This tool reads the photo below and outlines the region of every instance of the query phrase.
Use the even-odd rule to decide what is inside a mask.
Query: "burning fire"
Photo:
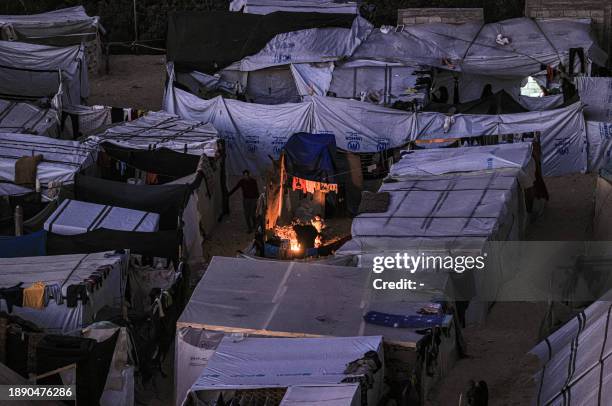
[[[298,241],[297,236],[291,225],[286,226],[275,226],[274,231],[275,235],[279,237],[282,240],[289,241],[289,247],[291,251],[298,252],[302,249]]]

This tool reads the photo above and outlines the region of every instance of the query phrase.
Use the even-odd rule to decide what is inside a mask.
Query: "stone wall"
[[[593,24],[593,28],[601,48],[605,50],[612,57],[612,1],[606,0],[526,0],[525,5],[525,16],[544,19],[549,18],[590,18]],[[608,65],[612,67],[612,64],[609,57]]]
[[[441,23],[460,24],[468,22],[475,22],[484,23],[484,10],[481,8],[407,8],[398,10],[398,24],[408,25],[434,23]]]

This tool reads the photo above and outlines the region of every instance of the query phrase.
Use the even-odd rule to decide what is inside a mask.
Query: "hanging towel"
[[[44,305],[47,306],[50,300],[50,299],[54,299],[56,304],[63,304],[63,299],[61,287],[59,283],[54,283],[45,286]]]
[[[43,282],[36,282],[29,287],[23,290],[23,306],[38,309],[44,309],[45,285]]]

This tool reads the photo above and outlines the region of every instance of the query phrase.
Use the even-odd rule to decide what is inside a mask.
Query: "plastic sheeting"
[[[371,280],[374,274],[369,269],[283,261],[259,261],[237,258],[213,257],[207,269],[178,321],[178,327],[191,326],[212,331],[233,332],[237,331],[252,334],[299,337],[327,336],[344,337],[381,335],[389,340],[411,348],[424,337],[411,328],[400,329],[364,323],[363,315],[371,310],[396,314],[416,314],[419,309],[433,299],[453,295],[448,274],[432,274],[426,283],[431,288],[426,291],[384,290],[373,290]],[[392,272],[375,275],[385,280],[395,280],[398,276]],[[452,323],[452,315],[444,324]]]
[[[56,210],[45,222],[44,227],[47,231],[62,235],[72,235],[84,233],[100,228],[125,231],[150,232],[157,231],[159,224],[159,214],[117,207],[108,206],[66,199],[59,206]]]
[[[461,172],[473,172],[511,168],[518,169],[519,180],[524,188],[532,187],[535,179],[535,163],[532,157],[532,144],[528,141],[519,143],[484,146],[419,150],[406,152],[401,160],[392,166],[389,172],[389,177],[396,179],[424,176],[433,176]]]
[[[474,74],[494,76],[500,78],[523,78],[541,71],[541,65],[557,66],[560,62],[567,66],[570,48],[584,48],[591,59],[600,65],[605,65],[606,55],[597,45],[591,34],[590,20],[568,19],[534,20],[527,18],[517,18],[489,24],[468,23],[459,25],[451,24],[426,24],[405,26],[401,32],[391,31],[385,34],[376,28],[351,57],[358,59],[368,59],[424,65]],[[507,45],[500,45],[496,40],[499,34],[510,41]]]
[[[32,104],[11,101],[0,99],[0,133],[19,133],[44,135],[54,137],[59,136],[59,122],[57,112],[51,109],[38,107]]]
[[[231,337],[223,338],[216,351],[209,361],[205,369],[192,387],[192,391],[212,390],[274,388],[285,388],[297,385],[339,384],[351,375],[344,372],[349,363],[362,358],[369,351],[377,352],[382,360],[382,337],[377,336],[369,337],[321,338],[248,338],[237,340]]]
[[[320,385],[314,386],[293,386],[288,389],[279,406],[315,406],[319,405],[332,406],[357,406],[361,405],[361,395],[358,384],[345,384],[341,385],[332,385],[324,386]]]
[[[253,71],[273,66],[302,63],[333,61],[349,57],[367,37],[373,28],[369,22],[358,15],[354,20],[350,29],[342,28],[313,28],[287,32],[278,34],[267,43],[258,53],[244,57],[240,62],[240,71]]]
[[[126,148],[143,150],[168,149],[176,152],[215,157],[217,153],[217,147],[218,133],[210,123],[182,119],[177,116],[160,111],[149,113],[142,117],[110,128],[102,133],[88,137],[86,144],[95,145],[102,143],[108,143]]]
[[[45,190],[49,182],[56,181],[69,185],[73,182],[75,173],[94,164],[96,153],[91,149],[84,146],[78,142],[52,139],[47,137],[21,134],[12,134],[0,133],[0,179],[14,182],[15,163],[20,157],[42,154],[43,160],[37,167],[37,178]]]
[[[36,282],[42,282],[46,284],[57,283],[62,287],[62,295],[66,296],[68,286],[80,283],[101,266],[110,265],[112,269],[100,287],[91,292],[90,300],[84,305],[80,300],[77,306],[72,308],[67,307],[66,302],[60,305],[51,300],[47,306],[41,310],[25,307],[14,306],[11,313],[34,323],[52,333],[67,333],[84,327],[92,322],[96,314],[103,306],[121,307],[125,282],[123,274],[127,265],[127,256],[109,252],[105,253],[32,257],[25,257],[0,259],[0,287],[10,287],[22,282],[26,287]],[[7,311],[6,303],[2,298],[0,305],[1,311]]]
[[[299,95],[303,97],[316,95],[321,96],[326,96],[331,84],[334,67],[334,63],[321,63],[311,64],[308,63],[304,64],[291,64],[290,67],[297,90]]]
[[[15,42],[0,41],[0,95],[29,99],[51,98],[61,90],[64,104],[81,105],[89,95],[89,88],[87,66],[83,45],[65,47],[64,48]]]
[[[416,139],[449,138],[464,138],[488,135],[506,135],[520,133],[539,132],[543,155],[543,172],[545,176],[557,176],[565,174],[586,172],[587,168],[586,128],[580,102],[557,110],[497,115],[455,115],[451,118],[442,113],[411,113],[352,100],[314,96],[307,102],[269,106],[253,104],[217,97],[210,100],[204,100],[172,86],[170,79],[164,101],[164,109],[187,119],[207,121],[213,124],[227,144],[229,175],[240,175],[243,169],[248,169],[254,174],[262,173],[270,164],[270,157],[277,159],[284,144],[290,135],[298,132],[321,133],[331,133],[335,135],[338,148],[355,153],[374,152],[403,146]]]
[[[0,236],[0,258],[10,258],[28,256],[42,256],[46,255],[46,232],[42,230],[34,233],[21,236]]]
[[[584,109],[585,119],[593,121],[612,122],[612,78],[604,77],[576,77],[575,82],[581,100],[585,105]]]
[[[596,172],[605,167],[609,166],[611,162],[612,148],[612,122],[606,122],[586,121],[588,148],[588,168],[589,172]]]
[[[16,40],[21,42],[42,43],[53,45],[64,45],[71,44],[75,45],[95,39],[100,28],[99,17],[89,17],[82,6],[76,6],[39,14],[23,15],[0,15],[0,32],[2,40]]]
[[[554,333],[536,346],[531,352],[540,358],[542,368],[534,377],[537,382],[537,391],[534,395],[534,404],[559,405],[573,405],[602,404],[608,402],[604,399],[612,399],[612,364],[609,359],[612,354],[612,342],[608,339],[612,332],[612,324],[609,319],[612,312],[612,295],[610,291],[601,298],[575,317]]]
[[[359,14],[359,6],[357,2],[347,2],[324,0],[234,0],[230,2],[229,11],[240,11],[251,14],[267,14],[278,11],[293,12],[307,12],[328,13],[351,14]]]
[[[175,366],[174,370],[175,394],[176,406],[182,405],[184,400],[192,386],[201,375],[224,335],[223,333],[215,332],[210,332],[203,330],[186,327],[176,329]]]

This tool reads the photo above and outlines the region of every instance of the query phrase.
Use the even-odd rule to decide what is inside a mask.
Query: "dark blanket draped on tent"
[[[309,180],[330,183],[335,183],[336,167],[336,143],[334,134],[320,134],[296,133],[290,137],[285,146],[284,151],[286,158],[286,167],[289,175]]]
[[[111,181],[79,174],[75,178],[75,196],[76,200],[156,213],[160,214],[160,230],[177,229],[177,219],[185,205],[190,192],[190,185],[184,184],[149,185],[136,185],[120,182]]]
[[[52,233],[47,233],[47,255],[59,255],[83,253],[92,253],[117,250],[128,249],[133,253],[154,257],[160,257],[178,259],[178,248],[181,244],[182,239],[180,231],[174,230],[151,232],[142,232],[120,231],[105,229],[97,229],[86,233],[74,235],[60,235]]]
[[[163,148],[152,150],[142,150],[126,148],[111,144],[107,142],[103,143],[104,151],[110,156],[131,166],[144,171],[155,173],[159,175],[174,177],[184,177],[195,173],[200,157],[196,155],[176,152],[169,149]]]
[[[265,15],[248,14],[216,11],[205,13],[183,12],[175,13],[169,16],[167,43],[167,59],[175,64],[175,69],[186,71],[196,70],[206,73],[213,73],[247,56],[257,53],[277,34],[307,29],[332,27],[343,28],[350,28],[355,16],[346,14],[276,12]]]
[[[502,90],[495,94],[470,102],[453,105],[442,103],[429,103],[423,110],[444,113],[448,113],[453,108],[455,113],[468,114],[486,114],[490,115],[503,114],[513,114],[529,111],[522,106],[509,94]]]

